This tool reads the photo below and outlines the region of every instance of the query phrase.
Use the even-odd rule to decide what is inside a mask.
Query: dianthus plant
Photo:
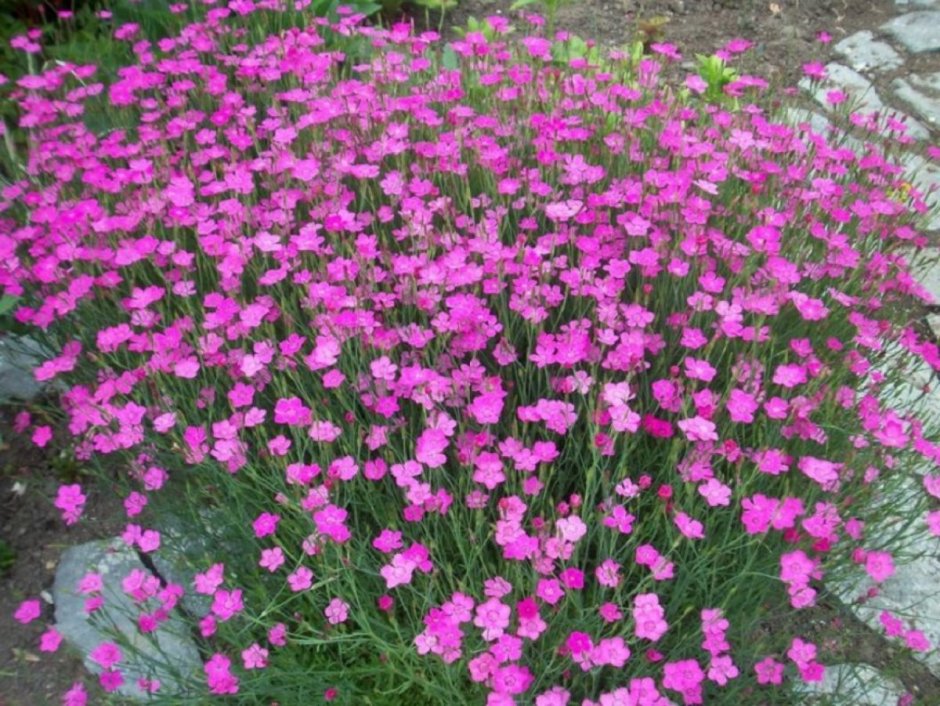
[[[231,698],[241,703],[309,704],[322,697],[350,704],[610,704],[791,703],[793,685],[823,679],[824,658],[799,614],[833,602],[829,581],[862,574],[861,593],[892,577],[894,538],[906,530],[939,533],[940,449],[908,383],[940,366],[939,351],[911,321],[912,304],[930,298],[912,277],[907,257],[926,243],[919,229],[926,205],[872,132],[856,151],[775,119],[761,79],[741,73],[714,104],[695,75],[673,88],[661,76],[679,70],[677,48],[658,44],[647,57],[611,52],[603,66],[559,62],[531,16],[531,36],[509,45],[505,19],[490,18],[491,38],[469,31],[443,62],[436,33],[366,27],[357,15],[264,34],[251,22],[278,12],[280,3],[237,1],[159,43],[135,42],[136,61],[107,86],[95,82],[95,67],[57,64],[6,87],[29,139],[28,160],[0,201],[0,286],[20,300],[15,316],[54,352],[35,375],[58,386],[61,412],[20,416],[20,428],[42,445],[60,435],[89,466],[112,455],[127,464],[125,543],[158,559],[184,536],[207,538],[182,578],[135,573],[122,584],[138,607],[139,641],[166,629],[172,615],[191,622],[204,668],[133,685],[173,700]],[[118,636],[91,655],[106,689],[118,689],[134,643]],[[55,500],[68,523],[79,519],[86,496],[81,485],[66,485]],[[888,615],[885,629],[915,649],[928,649],[917,626]],[[122,128],[95,135],[82,123],[83,110],[94,103]],[[101,608],[101,577],[90,573],[76,588]],[[344,55],[342,39],[370,45],[364,60]],[[747,43],[734,42],[721,54],[731,63]],[[23,604],[22,622],[36,618],[39,604]]]

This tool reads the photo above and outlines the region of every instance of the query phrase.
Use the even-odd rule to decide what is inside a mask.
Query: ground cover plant
[[[937,421],[918,417],[918,399],[900,397],[913,368],[940,368],[940,352],[910,320],[911,301],[926,299],[906,260],[922,246],[923,195],[906,182],[885,136],[904,143],[902,125],[856,118],[872,140],[856,150],[780,121],[761,79],[731,69],[748,42],[735,40],[677,86],[660,80],[665,66],[680,61],[676,46],[653,43],[603,55],[568,37],[544,38],[535,15],[507,43],[508,21],[496,16],[445,49],[434,32],[364,26],[359,14],[284,23],[279,2],[235,0],[155,44],[137,39],[134,25],[116,30],[137,58],[109,84],[96,82],[94,66],[59,63],[5,85],[30,142],[0,200],[0,286],[18,301],[13,315],[53,352],[35,376],[60,388],[60,407],[21,413],[15,427],[42,447],[62,428],[83,464],[116,455],[127,459],[124,542],[151,558],[179,540],[168,524],[209,541],[185,581],[131,573],[121,584],[138,606],[139,641],[184,618],[200,640],[204,669],[186,674],[160,664],[137,687],[159,701],[306,704],[315,699],[354,704],[791,704],[794,687],[823,678],[819,649],[792,618],[829,594],[824,581],[862,574],[861,599],[895,571],[893,551],[906,536],[940,532]],[[135,647],[116,635],[91,653],[107,692],[120,688]],[[885,613],[885,633],[910,651],[932,649],[915,624]],[[79,522],[85,500],[81,484],[65,484],[53,501],[67,523]],[[102,615],[101,576],[88,574],[77,587],[93,617]],[[99,136],[81,118],[87,104],[105,105],[117,127]],[[16,612],[24,624],[40,618],[40,603],[31,597]],[[76,683],[64,703],[86,703],[85,688]],[[41,649],[56,650],[61,637],[50,627]]]

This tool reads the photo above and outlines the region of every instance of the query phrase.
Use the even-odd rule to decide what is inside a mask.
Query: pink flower
[[[215,592],[213,602],[211,608],[212,613],[224,622],[232,618],[243,610],[244,606],[241,589],[236,589],[229,591],[220,589]]]
[[[535,706],[569,706],[571,695],[569,691],[559,686],[555,686],[546,691],[540,693],[535,699]]]
[[[678,426],[690,441],[718,441],[718,437],[715,424],[699,415],[692,418],[679,421]]]
[[[68,691],[63,694],[62,702],[63,706],[86,706],[87,702],[87,693],[84,686],[81,682],[75,682]]]
[[[769,498],[759,493],[749,498],[745,498],[741,501],[742,513],[742,521],[748,534],[758,534],[766,532],[769,528],[780,501],[773,498]]]
[[[634,632],[637,637],[650,640],[654,642],[660,639],[669,627],[664,618],[665,613],[660,605],[657,594],[650,593],[648,594],[638,594],[634,599],[633,615],[635,624]]]
[[[536,595],[545,602],[551,605],[555,605],[564,596],[564,592],[559,582],[555,579],[540,579],[537,586]]]
[[[603,586],[610,588],[615,588],[619,585],[621,580],[620,571],[620,565],[611,559],[607,559],[598,566],[595,570],[595,576],[598,582]]]
[[[727,404],[727,408],[730,418],[734,422],[751,424],[754,420],[754,415],[759,406],[753,395],[738,389],[733,389],[730,394]]]
[[[293,426],[307,426],[311,424],[312,420],[312,415],[310,410],[305,406],[300,398],[295,397],[278,399],[275,405],[274,418],[275,423]]]
[[[920,652],[928,652],[931,648],[931,644],[922,631],[912,629],[905,632],[904,637],[905,642],[910,649]]]
[[[57,651],[63,638],[61,634],[53,627],[43,633],[40,638],[40,651],[45,652],[53,652]]]
[[[45,425],[47,426],[40,426],[35,429],[32,436],[33,443],[40,448],[44,448],[53,437],[52,427]]]
[[[278,623],[268,630],[268,641],[273,645],[278,646],[282,646],[286,645],[286,626],[282,623]]]
[[[491,641],[495,640],[501,636],[508,625],[512,609],[495,598],[491,599],[477,606],[473,624],[483,630],[482,636],[484,640]]]
[[[663,668],[664,675],[662,683],[665,688],[679,692],[682,696],[684,704],[702,704],[701,693],[701,684],[706,677],[699,664],[694,660],[689,659],[673,663],[667,663]]]
[[[867,574],[877,583],[882,583],[894,574],[895,568],[891,554],[887,552],[879,551],[872,551],[867,553],[865,560],[865,569]]]
[[[324,611],[324,614],[327,618],[330,624],[335,625],[345,622],[348,618],[349,604],[338,598],[333,598]]]
[[[535,680],[534,676],[526,666],[513,665],[500,666],[495,670],[491,678],[492,689],[498,694],[520,694],[526,691]]]
[[[768,656],[754,665],[754,670],[756,674],[758,683],[762,685],[778,685],[782,683],[785,665]]]
[[[201,594],[208,595],[214,594],[216,590],[224,581],[224,564],[218,563],[213,565],[204,573],[197,573],[194,578],[193,582],[196,592]]]
[[[940,510],[935,510],[927,513],[925,517],[925,521],[931,534],[934,536],[940,537]]]
[[[718,371],[706,361],[693,358],[686,358],[684,362],[686,377],[707,382],[713,380]]]
[[[295,593],[309,589],[312,585],[313,577],[313,572],[307,567],[302,566],[286,577],[291,590]]]
[[[567,588],[575,590],[581,590],[584,585],[584,572],[575,567],[568,567],[559,573],[559,577],[563,585]]]
[[[631,653],[623,638],[619,636],[614,637],[601,639],[595,647],[591,656],[592,662],[599,665],[608,665],[620,670],[630,657]]]
[[[253,522],[253,527],[256,538],[261,538],[275,533],[281,516],[263,511]]]
[[[674,517],[674,522],[681,533],[687,538],[695,540],[704,538],[704,527],[702,523],[692,518],[688,515],[682,512],[678,512]]]
[[[772,381],[776,384],[788,388],[793,388],[798,386],[807,382],[807,372],[804,366],[796,364],[782,364],[776,368]]]
[[[122,651],[115,643],[106,642],[99,645],[89,653],[89,658],[106,670],[110,670],[113,666],[122,660]]]
[[[393,609],[394,605],[394,598],[391,596],[386,594],[381,596],[376,600],[378,608],[384,612],[389,612]]]
[[[204,669],[207,679],[207,683],[211,693],[221,695],[238,693],[239,687],[239,679],[230,673],[231,664],[231,660],[222,654],[216,653],[204,664]]]
[[[810,456],[803,456],[798,463],[798,468],[805,475],[819,484],[825,491],[832,491],[837,489],[839,485],[839,474],[842,464],[832,462]]]
[[[279,546],[272,548],[267,548],[262,550],[259,565],[270,572],[274,572],[285,563],[285,558],[282,550]]]
[[[267,659],[270,652],[266,649],[261,647],[258,643],[255,643],[241,653],[244,669],[263,669],[267,667]]]
[[[41,613],[40,601],[36,599],[29,599],[22,602],[14,613],[14,618],[19,622],[23,624],[27,624],[38,618]]]
[[[500,415],[504,405],[504,401],[505,394],[500,390],[480,394],[473,400],[468,408],[468,411],[477,423],[482,425],[489,424],[495,424],[499,422]]]
[[[78,484],[64,485],[59,487],[54,505],[61,511],[64,522],[68,525],[71,525],[78,521],[83,513],[86,497],[82,492],[82,487]]]
[[[709,506],[713,507],[730,505],[731,489],[716,479],[712,478],[698,486],[698,492],[705,499]]]
[[[608,602],[603,604],[599,607],[598,612],[604,622],[609,623],[613,623],[622,619],[623,615],[621,609],[614,603]]]
[[[446,456],[443,452],[448,447],[448,441],[444,432],[438,429],[425,429],[417,440],[415,457],[417,461],[431,468],[438,468],[442,466],[446,463]]]
[[[390,564],[384,565],[380,570],[380,575],[385,579],[387,588],[390,589],[400,585],[405,585],[411,583],[414,570],[416,568],[415,564],[407,559],[401,554],[396,554],[393,558]]]
[[[811,63],[804,64],[802,68],[804,75],[814,80],[819,81],[824,80],[826,76],[826,70],[824,65],[818,62],[813,62]]]
[[[713,657],[709,667],[707,675],[709,680],[722,686],[725,686],[729,680],[736,678],[739,674],[739,670],[728,655]]]
[[[184,176],[178,176],[170,179],[169,183],[164,193],[167,198],[173,205],[184,208],[193,204],[194,200],[194,190],[192,182]]]

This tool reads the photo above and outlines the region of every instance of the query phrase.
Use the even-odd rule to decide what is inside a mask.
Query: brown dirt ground
[[[13,550],[16,556],[11,568],[0,572],[0,706],[41,706],[59,704],[61,694],[85,675],[81,660],[63,644],[56,654],[39,652],[39,637],[53,622],[53,605],[43,602],[42,617],[25,627],[11,617],[21,600],[40,597],[42,591],[50,592],[59,555],[66,547],[99,538],[113,536],[123,527],[124,512],[120,499],[103,484],[80,476],[80,468],[57,448],[36,449],[28,440],[16,437],[11,430],[15,408],[0,408],[0,540]],[[52,503],[59,482],[81,482],[88,497],[85,515],[79,523],[67,528]],[[90,701],[100,703],[101,694],[89,689]]]
[[[893,0],[569,0],[557,12],[556,29],[565,30],[606,47],[620,46],[640,36],[637,28],[658,18],[666,20],[656,41],[670,42],[678,47],[685,61],[694,61],[696,54],[711,54],[733,38],[744,38],[755,44],[740,65],[743,70],[765,78],[776,86],[792,86],[802,77],[802,65],[811,61],[827,62],[839,59],[832,47],[842,39],[860,30],[871,30],[881,39],[877,28],[900,13]],[[441,29],[446,39],[455,38],[454,27],[465,26],[470,16],[480,20],[489,15],[503,15],[511,18],[516,14],[509,10],[514,0],[460,0],[458,6],[443,15],[415,12],[417,23]],[[940,53],[909,56],[905,66],[877,77],[874,84],[886,102],[891,103],[890,81],[907,73],[927,73],[940,70]],[[823,30],[833,37],[829,45],[819,42],[816,35]],[[527,10],[545,15],[544,6],[534,2]],[[519,33],[525,26],[517,23]]]

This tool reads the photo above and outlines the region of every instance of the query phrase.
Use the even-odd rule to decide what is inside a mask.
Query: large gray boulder
[[[940,31],[936,28],[940,27],[940,11],[934,10],[921,10],[923,11],[912,12],[895,18],[881,26],[881,30],[889,34],[912,53],[919,53],[940,51]]]
[[[152,635],[141,634],[134,621],[140,610],[122,588],[122,580],[134,569],[149,572],[135,551],[127,547],[120,538],[110,540],[101,540],[71,547],[64,552],[58,565],[53,588],[56,627],[68,642],[82,653],[86,667],[93,673],[101,674],[102,668],[89,658],[89,654],[102,642],[114,642],[121,647],[123,658],[118,667],[123,671],[124,683],[117,691],[122,695],[139,701],[151,698],[137,686],[137,680],[143,678],[161,680],[160,695],[186,695],[202,677],[203,663],[193,637],[181,619],[174,615]],[[78,581],[91,570],[102,575],[104,605],[89,619],[83,607],[87,597],[77,592]]]
[[[6,403],[15,400],[29,400],[36,396],[42,388],[33,375],[33,369],[44,357],[40,346],[32,339],[10,336],[2,336],[0,340],[0,403]]]

